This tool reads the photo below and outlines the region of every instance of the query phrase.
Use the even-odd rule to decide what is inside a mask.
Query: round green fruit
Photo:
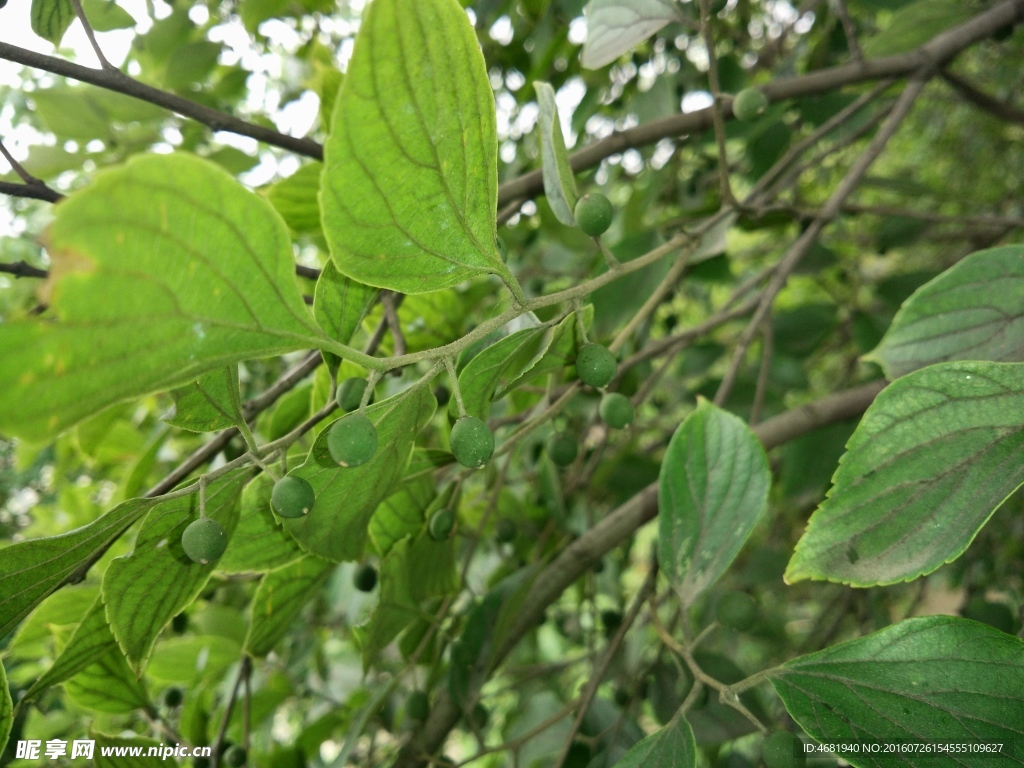
[[[282,518],[300,518],[309,513],[315,503],[315,493],[310,484],[302,478],[295,476],[284,476],[274,484],[271,496],[271,506],[275,513]]]
[[[368,383],[365,379],[354,377],[345,379],[338,385],[336,393],[336,400],[338,405],[341,410],[347,413],[357,410],[360,405]]]
[[[618,393],[605,394],[599,405],[599,413],[602,420],[609,427],[615,429],[622,429],[632,423],[635,414],[633,405],[629,399],[623,395]]]
[[[353,583],[356,589],[362,592],[371,592],[376,586],[378,579],[378,574],[376,569],[372,564],[364,563],[357,568],[353,576]]]
[[[494,437],[486,423],[479,419],[469,416],[465,416],[457,420],[451,431],[450,440],[452,452],[459,463],[466,467],[477,468],[484,466],[492,456],[495,446]]]
[[[710,7],[710,12],[712,15],[716,15],[725,9],[728,4],[728,0],[712,0]]]
[[[517,526],[515,522],[508,518],[501,518],[496,522],[495,533],[495,541],[499,544],[511,543],[516,538],[517,532]]]
[[[164,704],[170,709],[176,708],[182,704],[184,697],[184,695],[181,689],[176,687],[171,687],[166,690],[163,697]]]
[[[613,215],[613,208],[608,198],[599,193],[591,193],[583,196],[577,201],[574,211],[574,216],[577,224],[584,233],[596,238],[606,232],[611,223]]]
[[[409,695],[406,701],[405,711],[407,715],[411,720],[419,722],[425,721],[429,714],[429,700],[426,692],[419,690],[414,690]]]
[[[993,602],[977,598],[968,601],[961,611],[962,617],[989,625],[1007,634],[1015,634],[1017,630],[1017,621],[1009,607],[1003,603]]]
[[[330,428],[327,439],[329,454],[342,467],[357,467],[371,460],[378,450],[378,434],[375,426],[368,417],[361,413],[352,413],[335,422]]]
[[[466,712],[466,719],[468,724],[475,730],[482,730],[487,724],[489,720],[489,711],[483,704],[477,703],[470,712]]]
[[[566,467],[574,462],[578,454],[578,445],[576,440],[570,435],[563,432],[553,434],[547,444],[547,451],[550,458],[557,466]]]
[[[762,748],[762,756],[767,768],[797,768],[804,765],[806,759],[803,752],[802,742],[798,737],[786,730],[774,730],[764,737]]]
[[[246,764],[247,754],[244,748],[237,744],[231,746],[224,754],[224,763],[232,768],[240,768]]]
[[[723,626],[740,631],[745,631],[751,628],[757,620],[758,613],[756,601],[749,595],[743,592],[731,591],[723,595],[718,601],[716,607],[716,618]]]
[[[183,634],[188,626],[188,616],[184,613],[178,613],[172,620],[171,625],[172,631],[176,634]]]
[[[428,532],[431,538],[437,541],[443,541],[448,539],[454,526],[455,518],[453,511],[448,508],[442,508],[435,511],[431,516],[428,523]]]
[[[228,542],[227,534],[221,525],[210,518],[202,517],[189,524],[183,532],[181,540],[182,546],[187,556],[195,562],[202,564],[208,564],[219,559],[225,550]]]
[[[760,90],[752,88],[742,90],[735,96],[732,106],[734,115],[741,121],[750,121],[764,114],[768,106],[768,100]]]
[[[607,635],[611,635],[621,626],[623,619],[621,612],[614,610],[602,610],[599,614]]]
[[[617,362],[614,354],[604,346],[593,343],[589,343],[580,348],[576,358],[576,372],[580,380],[589,385],[596,388],[601,388],[607,385],[615,376],[617,369]]]

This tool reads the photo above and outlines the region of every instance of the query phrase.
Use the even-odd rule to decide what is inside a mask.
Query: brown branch
[[[0,273],[10,274],[17,278],[44,278],[48,276],[47,271],[33,266],[23,260],[12,263],[0,263]]]
[[[1020,124],[1024,124],[1024,111],[1016,106],[993,97],[982,91],[963,78],[946,69],[940,73],[943,79],[953,87],[966,101],[1004,121]]]
[[[83,26],[87,37],[103,69],[109,71],[117,71],[117,68],[112,65],[107,59],[97,41],[94,30],[85,13],[80,0],[71,0],[76,15]]]
[[[52,203],[56,203],[64,196],[48,187],[44,184],[25,184],[2,181],[0,181],[0,194],[4,194],[12,197],[19,197],[40,200]]]

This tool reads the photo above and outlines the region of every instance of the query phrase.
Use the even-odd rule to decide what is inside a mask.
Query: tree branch
[[[1011,122],[1024,125],[1024,111],[1014,105],[997,99],[985,93],[963,78],[946,69],[940,73],[942,78],[954,88],[966,101],[1004,121]]]
[[[17,197],[35,199],[55,203],[62,199],[63,195],[43,184],[25,184],[2,181],[0,181],[0,193],[13,197]]]
[[[0,273],[10,274],[17,278],[44,278],[48,276],[47,271],[33,266],[23,260],[12,263],[0,263]]]

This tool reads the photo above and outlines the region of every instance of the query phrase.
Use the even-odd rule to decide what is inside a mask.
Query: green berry
[[[299,518],[309,513],[315,503],[315,494],[311,485],[305,479],[295,476],[285,476],[278,480],[274,485],[271,496],[271,507],[281,518]]]
[[[634,407],[629,399],[618,393],[605,394],[599,405],[599,413],[602,420],[608,426],[614,429],[621,429],[627,427],[634,419]]]
[[[364,563],[358,567],[354,573],[353,579],[353,583],[356,589],[362,592],[371,592],[376,586],[378,579],[378,574],[376,568],[370,564]]]
[[[968,601],[961,611],[963,617],[989,625],[1007,634],[1015,634],[1017,630],[1017,621],[1009,607],[1003,603],[992,602],[977,598]]]
[[[605,629],[606,634],[610,636],[621,626],[623,619],[621,612],[614,610],[602,610],[600,614],[601,621]]]
[[[448,539],[454,526],[455,518],[453,511],[448,508],[442,508],[435,511],[431,516],[428,523],[428,532],[431,538],[437,541],[443,541]]]
[[[508,255],[507,248],[506,244],[502,237],[498,236],[496,238],[496,246],[501,258],[503,262],[507,262]]]
[[[762,746],[762,756],[767,768],[798,768],[804,764],[806,759],[803,752],[802,742],[798,737],[786,730],[773,730],[764,738]]]
[[[330,454],[339,465],[345,467],[357,467],[371,460],[377,451],[378,445],[377,429],[367,416],[361,413],[352,413],[335,422],[330,428],[327,441]]]
[[[517,532],[517,526],[514,521],[508,518],[501,518],[496,522],[495,535],[495,541],[499,544],[511,543],[516,538]]]
[[[170,709],[176,708],[182,704],[184,697],[182,690],[176,687],[171,687],[166,690],[163,697],[164,704]]]
[[[365,379],[354,377],[345,379],[338,385],[336,393],[336,400],[340,409],[346,413],[354,411],[358,409],[360,405],[368,383]]]
[[[231,746],[224,754],[224,763],[232,768],[240,768],[245,765],[247,757],[246,750],[238,744]]]
[[[574,214],[577,224],[584,233],[596,238],[606,232],[611,223],[613,215],[613,208],[608,198],[599,193],[591,193],[581,197],[577,202],[574,210]]]
[[[758,611],[756,601],[749,595],[743,592],[733,591],[724,594],[718,601],[716,607],[716,617],[723,626],[742,631],[746,631],[756,623]]]
[[[429,698],[425,691],[415,690],[408,695],[405,708],[406,714],[411,720],[419,722],[425,721],[429,714]]]
[[[485,422],[474,417],[465,416],[457,420],[451,431],[450,442],[452,452],[459,463],[466,467],[477,468],[484,466],[492,456],[495,446],[493,434]]]
[[[710,12],[712,15],[716,15],[725,9],[728,3],[728,0],[713,0],[710,6]]]
[[[741,121],[750,121],[764,114],[768,106],[768,100],[760,90],[752,88],[742,90],[735,96],[732,106],[734,115]]]
[[[617,369],[617,362],[614,354],[604,346],[593,343],[588,343],[579,349],[576,359],[576,372],[580,380],[593,387],[598,388],[606,386],[615,376]]]
[[[184,633],[188,626],[188,616],[184,613],[178,613],[172,620],[171,625],[172,631],[176,634],[180,634]]]
[[[226,549],[228,538],[224,528],[214,520],[202,516],[188,525],[182,535],[181,542],[186,555],[195,562],[202,564],[208,564],[219,559]]]
[[[483,704],[477,703],[470,712],[466,712],[466,719],[472,728],[478,730],[482,730],[487,724],[489,720],[489,711]]]
[[[570,435],[563,432],[553,434],[547,444],[547,451],[550,458],[557,466],[564,467],[573,463],[578,455],[578,448],[577,441]]]

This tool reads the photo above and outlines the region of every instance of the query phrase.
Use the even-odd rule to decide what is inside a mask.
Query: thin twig
[[[106,70],[119,71],[107,59],[98,43],[92,26],[85,13],[80,0],[71,0],[76,15],[83,26],[88,39],[103,69]]]

